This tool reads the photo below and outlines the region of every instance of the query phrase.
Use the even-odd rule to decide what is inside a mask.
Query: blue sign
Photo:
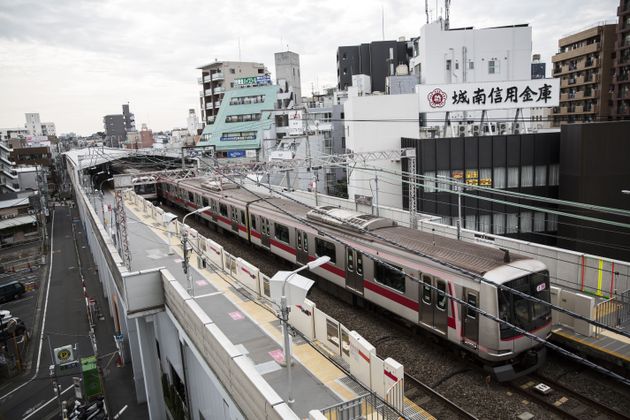
[[[230,158],[236,158],[245,157],[246,155],[246,151],[244,150],[229,150],[231,151],[227,151],[227,157]]]

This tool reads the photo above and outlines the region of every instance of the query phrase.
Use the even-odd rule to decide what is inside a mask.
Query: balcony
[[[211,102],[207,102],[205,105],[205,109],[213,109],[213,103]]]
[[[211,76],[207,75],[203,77],[203,81],[204,83],[208,83],[212,81]]]
[[[212,90],[210,89],[206,89],[205,92],[205,96],[211,96],[212,94]]]
[[[581,47],[558,53],[552,57],[552,62],[559,62],[575,58],[584,55],[594,53],[600,51],[601,47],[601,43],[595,42]]]
[[[214,101],[214,106],[215,108],[219,108],[221,104],[221,101],[216,101],[215,103]]]
[[[225,88],[223,87],[215,87],[214,89],[214,93],[215,95],[221,93],[225,92]]]
[[[204,91],[199,91],[199,97],[204,97]]]
[[[212,78],[213,81],[222,80],[224,79],[224,74],[222,72],[219,72],[211,74]]]
[[[198,84],[203,84],[202,78],[198,78],[197,80]]]

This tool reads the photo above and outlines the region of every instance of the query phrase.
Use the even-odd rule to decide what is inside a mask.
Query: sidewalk
[[[98,345],[99,359],[99,365],[102,369],[104,378],[106,395],[109,410],[112,417],[124,407],[128,406],[119,419],[141,419],[148,418],[147,403],[137,404],[132,366],[117,367],[117,358],[115,354],[116,346],[113,338],[114,334],[114,319],[109,315],[108,304],[102,292],[102,288],[83,230],[76,208],[72,208],[72,213],[79,253],[88,296],[97,300],[103,319],[96,319],[95,333]]]

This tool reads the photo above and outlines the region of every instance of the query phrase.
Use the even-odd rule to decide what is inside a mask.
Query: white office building
[[[39,113],[26,113],[25,116],[26,122],[25,127],[30,135],[41,136],[42,134],[42,127]]]

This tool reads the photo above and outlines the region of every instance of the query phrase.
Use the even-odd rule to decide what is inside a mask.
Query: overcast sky
[[[102,116],[121,112],[121,103],[130,102],[139,129],[143,122],[155,131],[185,126],[188,109],[195,108],[199,116],[199,66],[215,60],[239,60],[239,39],[242,60],[262,62],[273,72],[273,53],[287,48],[300,54],[303,94],[336,84],[336,48],[341,45],[351,45],[382,39],[381,12],[383,8],[386,39],[417,36],[425,18],[424,1],[322,0],[291,0],[227,1],[203,0],[0,0],[0,127],[23,126],[25,112],[39,112],[42,120],[56,122],[57,134],[71,131],[86,135],[103,129]],[[559,37],[603,20],[616,20],[617,0],[452,0],[451,27],[473,26],[479,27],[529,23],[533,28],[533,52],[540,52],[547,63],[556,49]],[[429,7],[435,9],[436,0],[429,0]]]

